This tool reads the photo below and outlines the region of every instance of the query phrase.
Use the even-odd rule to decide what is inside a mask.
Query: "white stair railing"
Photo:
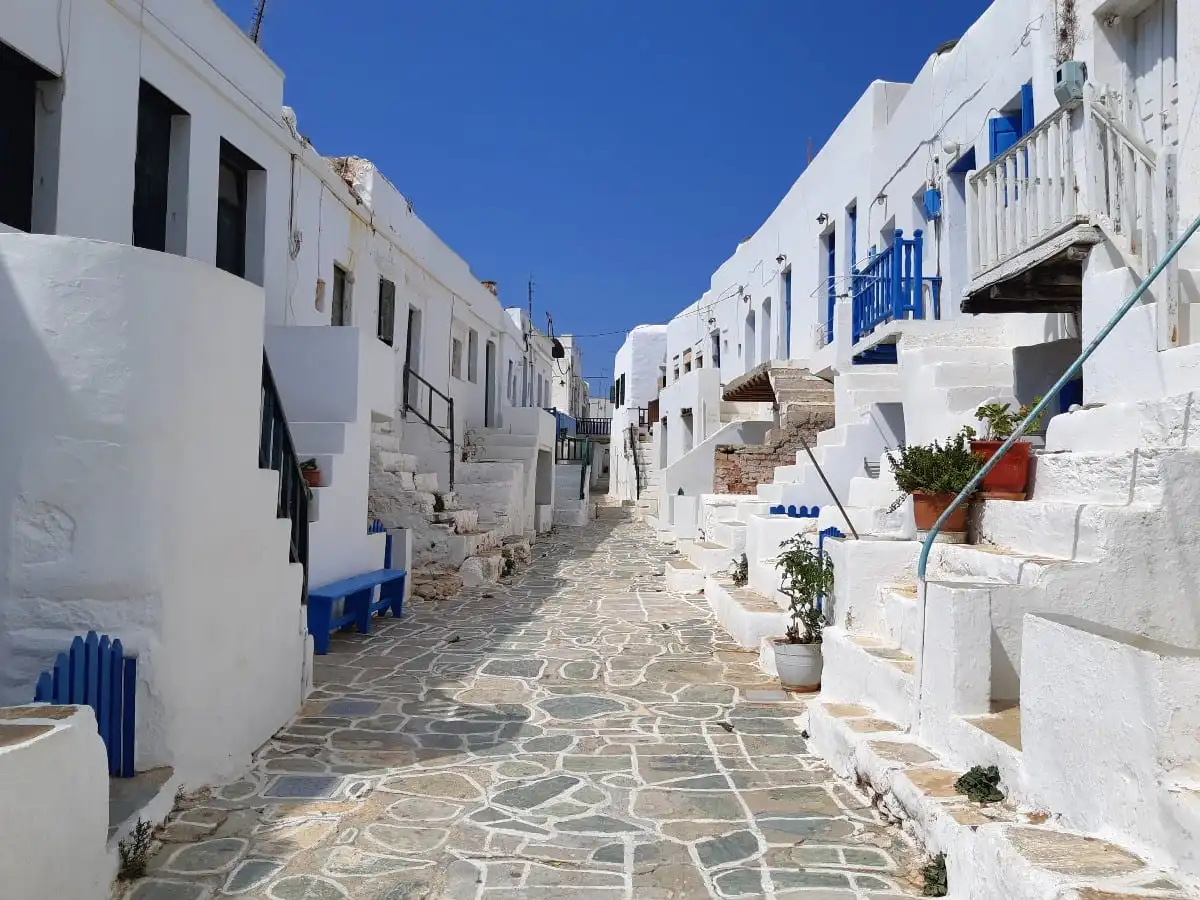
[[[1086,105],[1087,150],[1090,186],[1089,199],[1094,221],[1108,232],[1135,261],[1139,272],[1145,273],[1158,255],[1158,209],[1160,205],[1160,187],[1157,181],[1157,161],[1155,152],[1131,132],[1113,113],[1107,103],[1090,99]]]
[[[1086,212],[1079,199],[1073,120],[1082,103],[1077,101],[1065,105],[1039,124],[1019,141],[970,177],[968,195],[972,278],[976,278],[1086,219]]]

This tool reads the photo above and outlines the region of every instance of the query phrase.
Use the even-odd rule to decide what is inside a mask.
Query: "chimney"
[[[489,292],[498,297],[498,287],[497,282],[485,280],[480,282]]]

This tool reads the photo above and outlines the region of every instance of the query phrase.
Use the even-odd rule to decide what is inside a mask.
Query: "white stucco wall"
[[[46,236],[0,235],[0,345],[6,376],[0,384],[0,507],[14,512],[0,519],[0,701],[29,700],[38,674],[79,634],[93,628],[120,638],[139,657],[138,768],[171,763],[178,775],[200,782],[236,771],[265,739],[294,712],[300,701],[304,651],[299,567],[288,564],[287,524],[275,518],[276,475],[257,468],[264,293],[256,286],[191,260],[100,242]],[[170,335],[188,335],[184,343],[163,339]]]
[[[116,869],[115,855],[107,852],[108,802],[107,756],[90,707],[53,707],[41,705],[17,708],[0,708],[0,808],[0,877],[6,896],[26,898],[61,898],[65,900],[89,900],[106,897]]]

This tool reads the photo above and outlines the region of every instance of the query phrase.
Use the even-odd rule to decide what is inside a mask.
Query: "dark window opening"
[[[187,114],[153,86],[142,80],[140,85],[135,166],[135,185],[133,205],[133,244],[138,247],[160,251],[166,251],[173,117]]]
[[[394,340],[395,298],[395,283],[381,277],[379,286],[378,339],[392,347]]]
[[[55,78],[5,44],[0,42],[0,222],[23,231],[32,231],[34,181],[37,126],[37,100],[38,82]]]
[[[249,179],[250,173],[263,169],[226,140],[222,140],[220,147],[218,193],[217,244],[216,266],[239,277],[246,277]]]
[[[332,297],[331,324],[335,326],[347,326],[351,324],[351,309],[348,285],[348,274],[346,270],[335,263],[334,267]]]

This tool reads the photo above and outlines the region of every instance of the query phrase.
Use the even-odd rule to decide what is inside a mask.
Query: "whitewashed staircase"
[[[914,821],[933,851],[946,851],[951,884],[989,884],[997,896],[1043,900],[1066,897],[1066,886],[1118,897],[1155,882],[1200,884],[1200,614],[1193,587],[1200,575],[1200,528],[1193,510],[1200,491],[1200,426],[1191,395],[1160,401],[1113,405],[1053,418],[1027,502],[984,500],[974,513],[975,546],[937,545],[925,584],[916,584],[917,542],[898,540],[837,541],[831,547],[838,576],[833,605],[835,625],[826,631],[824,690],[809,719],[814,746],[840,771],[876,788],[886,806]],[[931,771],[944,781],[972,765],[996,765],[1010,801],[1050,812],[1049,835],[1029,835],[1030,824],[1006,806],[981,827],[968,828],[970,811],[955,817],[931,788]],[[1072,853],[1084,857],[1090,848],[1122,862],[1121,879],[1106,879],[1085,871],[1068,881]],[[1063,842],[1062,867],[1047,864],[1045,856],[1028,850],[1030,840]],[[1179,888],[1161,897],[1195,896]]]
[[[440,492],[437,474],[416,472],[418,457],[402,452],[399,438],[392,432],[390,423],[375,423],[372,436],[369,516],[380,520],[388,528],[406,528],[412,532],[413,555],[412,572],[443,575],[456,572],[466,585],[497,581],[505,569],[505,556],[528,555],[528,545],[520,549],[505,541],[512,535],[509,517],[513,508],[508,500],[521,485],[521,465],[514,463],[461,463],[456,469],[457,490]]]

